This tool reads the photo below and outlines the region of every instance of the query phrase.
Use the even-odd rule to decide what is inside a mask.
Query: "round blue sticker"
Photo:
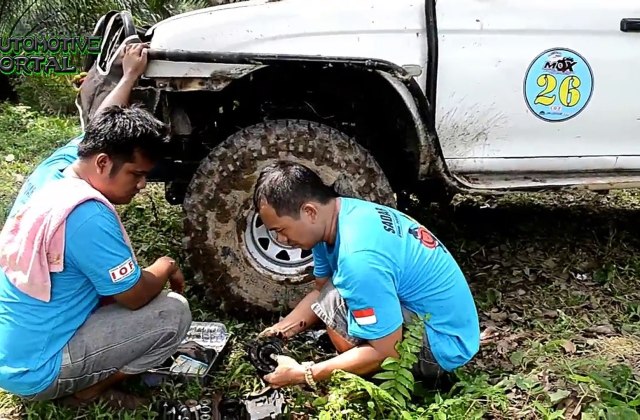
[[[578,53],[568,49],[558,48],[545,51],[532,62],[527,71],[524,84],[524,93],[527,104],[532,113],[543,120],[553,122],[565,121],[579,114],[587,106],[593,91],[593,73],[587,61]]]

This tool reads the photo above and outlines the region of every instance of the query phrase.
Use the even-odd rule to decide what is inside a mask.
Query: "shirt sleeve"
[[[326,249],[321,242],[312,248],[312,253],[314,265],[313,273],[316,278],[330,277],[334,273],[329,263],[327,254]]]
[[[141,269],[135,260],[130,248],[126,243],[120,225],[114,213],[103,204],[93,200],[84,203],[75,208],[68,217],[66,223],[65,248],[65,258],[70,258],[65,264],[72,263],[91,281],[98,293],[103,296],[115,295],[126,291],[136,284],[141,275]]]
[[[339,262],[338,269],[333,279],[333,283],[347,304],[348,310],[348,334],[366,340],[373,340],[382,338],[392,333],[402,325],[403,320],[401,306],[395,285],[396,269],[395,264],[375,251],[357,251]]]

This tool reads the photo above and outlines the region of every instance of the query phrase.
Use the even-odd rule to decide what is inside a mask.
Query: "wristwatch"
[[[313,377],[312,370],[311,368],[314,364],[314,362],[304,362],[301,364],[304,368],[305,372],[305,380],[308,385],[312,388],[315,389],[317,385]]]

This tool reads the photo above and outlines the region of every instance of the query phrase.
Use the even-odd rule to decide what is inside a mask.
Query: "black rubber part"
[[[242,420],[246,419],[247,415],[246,408],[245,404],[241,400],[235,399],[223,399],[218,406],[218,410],[221,420]]]
[[[247,344],[247,353],[249,360],[256,370],[259,375],[263,376],[273,372],[277,366],[277,362],[271,356],[283,354],[284,346],[284,342],[278,338],[272,337],[266,339],[253,341]]]

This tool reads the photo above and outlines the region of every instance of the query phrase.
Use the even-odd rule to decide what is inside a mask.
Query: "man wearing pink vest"
[[[153,168],[167,133],[166,126],[140,107],[127,107],[130,91],[146,68],[147,45],[131,44],[123,48],[123,77],[87,125],[83,134],[55,152],[38,166],[22,187],[0,236],[0,328],[0,388],[30,400],[46,400],[64,398],[67,403],[79,405],[101,397],[119,407],[132,408],[142,401],[111,389],[112,385],[131,375],[139,374],[159,365],[172,355],[185,336],[191,322],[191,314],[183,299],[173,297],[163,289],[168,282],[174,292],[182,293],[184,286],[183,275],[173,259],[164,256],[145,269],[139,266],[114,205],[129,203],[136,194],[145,187],[147,175]],[[106,296],[116,302],[109,305],[99,305]]]

